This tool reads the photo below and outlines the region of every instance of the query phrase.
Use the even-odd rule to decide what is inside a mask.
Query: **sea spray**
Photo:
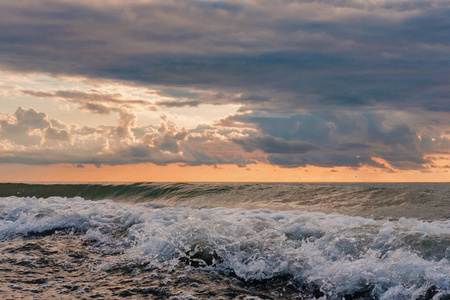
[[[216,207],[170,206],[152,202],[147,203],[125,204],[108,200],[92,201],[77,197],[73,198],[53,197],[46,198],[20,197],[0,197],[0,238],[5,241],[18,235],[31,236],[46,234],[76,233],[90,251],[116,256],[113,260],[103,261],[92,272],[112,270],[127,266],[139,273],[140,266],[147,268],[171,269],[182,266],[230,276],[245,284],[253,285],[259,282],[277,282],[281,285],[293,285],[299,295],[307,293],[332,299],[352,298],[399,299],[408,299],[432,293],[436,297],[450,294],[450,220],[423,221],[411,218],[401,218],[397,220],[365,218],[334,213],[310,212],[302,210],[289,211]]]

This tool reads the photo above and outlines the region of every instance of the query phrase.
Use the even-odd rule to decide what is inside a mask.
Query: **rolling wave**
[[[105,184],[39,184],[14,183],[0,183],[0,197],[7,197],[11,196],[22,197],[48,198],[55,196],[68,198],[79,197],[89,200],[98,200],[109,199],[118,202],[133,204],[140,203],[157,202],[169,205],[182,205],[235,208],[240,207],[249,209],[264,208],[276,210],[303,210],[320,211],[328,213],[337,212],[352,215],[377,218],[391,217],[395,218],[406,217],[429,220],[448,219],[450,215],[450,185],[445,183],[413,183],[393,184],[385,183],[375,184],[371,183],[363,184],[281,184],[259,183],[139,183],[119,184],[115,183]]]

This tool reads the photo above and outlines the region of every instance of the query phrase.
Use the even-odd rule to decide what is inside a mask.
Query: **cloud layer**
[[[259,1],[140,1],[121,3],[114,1],[103,1],[101,5],[80,1],[75,4],[64,1],[5,1],[0,4],[0,21],[3,29],[0,35],[0,60],[3,67],[16,70],[74,74],[92,77],[121,79],[144,83],[173,85],[200,86],[210,89],[246,93],[251,96],[233,99],[240,103],[247,101],[262,104],[279,101],[268,106],[294,108],[326,105],[337,106],[371,106],[418,107],[428,110],[448,111],[450,107],[448,99],[449,89],[446,79],[450,68],[449,47],[449,28],[450,4],[445,1],[333,1]]]
[[[289,167],[312,165],[358,167],[362,165],[395,169],[424,169],[434,167],[428,154],[449,154],[450,144],[450,54],[450,3],[445,0],[323,1],[319,0],[235,1],[113,1],[15,1],[5,0],[0,5],[0,69],[10,72],[35,73],[76,76],[95,81],[112,80],[133,86],[148,87],[158,91],[156,99],[130,98],[119,93],[61,87],[48,89],[27,87],[20,90],[22,96],[74,105],[78,109],[100,116],[117,114],[117,126],[85,127],[56,120],[30,107],[20,108],[13,114],[3,114],[0,121],[1,161],[38,164],[61,163],[86,164],[121,164],[141,162],[199,164],[234,163],[240,165],[262,162]],[[138,112],[163,112],[169,109],[200,108],[207,104],[236,104],[241,106],[240,113],[193,129],[181,129],[171,119],[151,126],[139,126]]]

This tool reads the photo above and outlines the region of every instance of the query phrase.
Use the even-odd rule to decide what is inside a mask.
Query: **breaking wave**
[[[114,268],[119,264],[148,264],[158,268],[166,268],[182,264],[188,267],[205,270],[213,270],[247,283],[276,281],[285,286],[291,284],[300,293],[328,299],[442,299],[450,296],[450,221],[446,219],[427,221],[404,217],[395,220],[366,218],[335,213],[311,212],[300,210],[249,209],[228,207],[197,207],[186,205],[173,205],[147,201],[152,198],[173,198],[178,193],[183,193],[184,185],[151,186],[137,185],[108,186],[100,185],[78,190],[78,193],[91,193],[89,198],[99,198],[108,193],[117,197],[138,190],[141,198],[133,199],[134,204],[119,203],[111,200],[86,200],[80,197],[20,197],[12,196],[0,198],[0,240],[6,240],[18,235],[29,236],[42,236],[60,232],[79,235],[91,248],[105,254],[116,254],[119,258],[112,262],[106,262],[96,267],[103,270]],[[200,197],[249,189],[265,189],[264,185],[253,187],[245,185],[225,185],[208,192],[207,186],[202,186],[201,191],[193,189],[185,198]],[[393,191],[375,189],[375,193],[388,193]],[[282,198],[274,192],[269,200]],[[289,193],[288,189],[283,186],[279,193]],[[65,190],[68,194],[76,192],[75,185],[72,190]],[[315,189],[303,185],[302,189]],[[220,204],[227,201],[225,196]]]

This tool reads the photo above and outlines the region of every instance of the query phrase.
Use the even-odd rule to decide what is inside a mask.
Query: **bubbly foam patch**
[[[154,203],[130,205],[116,203],[110,200],[88,201],[81,198],[65,198],[55,197],[44,199],[9,197],[0,199],[0,238],[4,239],[18,234],[27,235],[63,229],[72,230],[82,233],[83,238],[102,251],[123,253],[127,261],[147,261],[168,265],[182,262],[195,267],[212,268],[233,274],[244,280],[268,280],[278,277],[289,278],[307,287],[318,287],[323,295],[329,298],[341,299],[346,295],[372,296],[383,299],[413,298],[432,289],[441,294],[450,293],[450,221],[425,222],[414,219],[401,219],[397,221],[381,221],[344,215],[302,211],[275,211],[264,209],[253,210],[221,208],[197,208],[186,206],[169,207]]]

